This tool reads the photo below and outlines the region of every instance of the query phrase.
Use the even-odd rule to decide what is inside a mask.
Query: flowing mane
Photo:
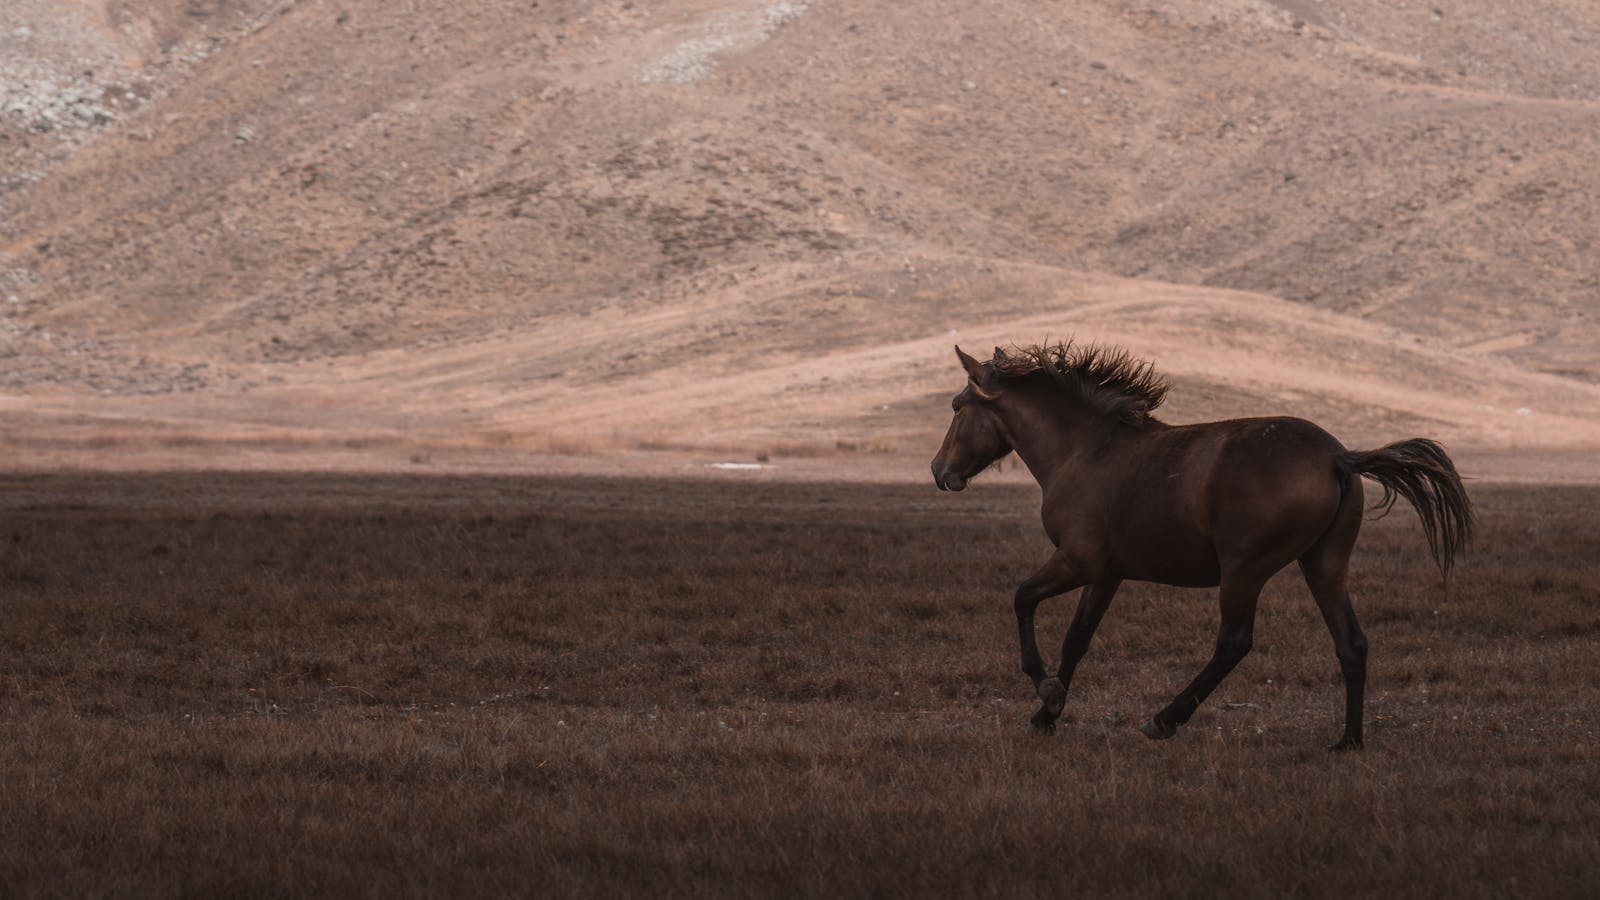
[[[1136,358],[1124,349],[1093,344],[1080,346],[1069,342],[1015,348],[1009,352],[997,347],[992,362],[996,374],[1009,381],[1044,372],[1061,391],[1101,412],[1129,424],[1155,421],[1151,414],[1163,402],[1169,386],[1165,378],[1157,373],[1150,362]]]

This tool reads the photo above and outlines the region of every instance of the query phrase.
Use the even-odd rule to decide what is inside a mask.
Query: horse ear
[[[963,367],[971,378],[976,380],[983,376],[983,364],[973,357],[967,354],[957,345],[955,348],[956,353]]]
[[[965,353],[957,345],[956,350],[957,354],[969,376],[970,387],[975,396],[986,402],[992,402],[998,399],[999,394],[985,389],[983,385],[985,381],[994,384],[993,369],[985,369],[985,364]]]

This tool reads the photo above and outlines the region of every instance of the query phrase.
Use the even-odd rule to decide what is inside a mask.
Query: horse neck
[[[1014,450],[1040,485],[1047,485],[1063,468],[1072,464],[1074,456],[1096,435],[1103,434],[1106,428],[1116,426],[1103,415],[1087,408],[1039,397],[1025,397],[1015,402],[1006,418],[1006,423]]]

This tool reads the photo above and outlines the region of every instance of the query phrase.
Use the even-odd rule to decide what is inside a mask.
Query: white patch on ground
[[[700,36],[683,42],[663,56],[639,68],[636,73],[637,80],[646,83],[692,83],[708,77],[715,68],[717,55],[732,50],[748,48],[767,40],[779,29],[805,12],[811,4],[811,0],[784,0],[757,8],[724,14],[708,23]]]
[[[99,29],[73,4],[46,3],[42,0],[0,0],[0,135],[43,135],[46,140],[33,142],[34,156],[12,156],[13,169],[0,173],[0,193],[40,179],[49,162],[67,154],[137,104],[141,94],[148,94],[147,81],[123,65],[123,54],[113,38]]]
[[[102,126],[114,119],[117,111],[105,99],[105,89],[110,86],[120,86],[130,75],[123,70],[119,48],[68,6],[53,7],[47,14],[24,0],[14,4],[8,1],[0,15],[0,115],[31,132],[90,129]]]
[[[0,172],[0,193],[41,179],[50,165],[73,152],[95,134],[163,94],[164,84],[183,76],[229,42],[265,26],[293,7],[297,0],[287,0],[228,31],[166,49],[159,59],[140,62],[136,49],[140,42],[134,21],[112,29],[85,4],[64,3],[59,0],[0,0],[0,134],[43,135],[46,141],[35,141],[36,152],[24,169]]]
[[[771,466],[758,463],[718,462],[705,464],[707,468],[723,470],[759,470],[767,468],[771,468]]]

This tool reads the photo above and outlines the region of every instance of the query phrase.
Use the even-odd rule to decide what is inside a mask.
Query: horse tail
[[[1391,510],[1398,496],[1403,497],[1416,509],[1433,556],[1446,582],[1456,557],[1470,541],[1475,525],[1471,504],[1455,466],[1440,444],[1428,439],[1414,438],[1370,451],[1346,451],[1336,455],[1336,464],[1342,474],[1361,474],[1373,479],[1384,489],[1383,497],[1372,506],[1380,518]]]

